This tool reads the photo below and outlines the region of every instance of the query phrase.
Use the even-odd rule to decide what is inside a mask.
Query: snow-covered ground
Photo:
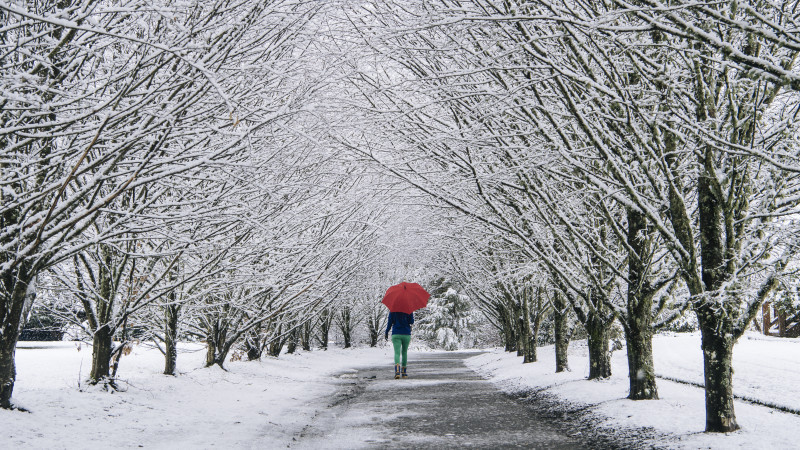
[[[362,366],[387,364],[387,372],[391,370],[391,358],[388,347],[371,349],[315,351],[250,362],[228,362],[226,372],[217,367],[202,368],[206,348],[199,345],[182,345],[178,360],[179,377],[161,375],[164,357],[155,349],[135,345],[132,354],[122,358],[119,375],[124,392],[109,393],[84,383],[91,364],[91,349],[84,344],[80,349],[74,342],[20,343],[17,351],[17,379],[13,400],[33,413],[0,410],[0,449],[46,449],[102,447],[115,448],[285,448],[325,403],[336,387],[330,381],[334,374]]]
[[[18,376],[14,399],[33,413],[0,410],[0,448],[84,448],[98,445],[123,448],[285,448],[327,403],[336,388],[333,375],[362,367],[386,365],[391,372],[391,351],[385,343],[381,348],[335,349],[270,358],[257,362],[228,362],[226,372],[218,368],[203,369],[204,346],[188,344],[181,346],[178,377],[162,376],[163,358],[158,351],[141,345],[122,359],[120,370],[122,392],[111,393],[84,384],[91,362],[90,348],[70,342],[40,343],[22,342],[17,351]],[[588,357],[584,342],[574,341],[570,347],[570,372],[555,375],[553,347],[539,348],[539,362],[523,365],[516,355],[496,350],[469,359],[467,364],[511,394],[541,389],[567,402],[589,406],[597,426],[613,429],[650,427],[668,439],[656,444],[676,448],[796,448],[800,416],[738,400],[736,410],[741,431],[725,435],[704,434],[704,401],[702,389],[689,384],[660,379],[658,385],[661,400],[635,402],[626,399],[628,384],[625,351],[616,351],[613,356],[613,378],[601,381],[587,381]],[[734,350],[734,391],[742,397],[800,412],[800,340],[772,338],[751,334],[741,339]],[[658,376],[690,383],[702,383],[702,361],[698,334],[657,336],[653,345]]]
[[[625,427],[650,427],[660,434],[667,435],[667,441],[657,444],[673,448],[759,448],[787,449],[798,448],[798,431],[800,427],[800,415],[789,413],[739,400],[735,405],[738,423],[743,430],[727,434],[707,434],[703,432],[705,423],[703,390],[693,385],[658,379],[659,401],[632,401],[626,399],[628,386],[626,354],[624,350],[615,352],[612,359],[613,375],[609,380],[588,381],[588,352],[584,343],[575,341],[570,344],[570,372],[555,374],[554,351],[553,346],[538,348],[539,362],[522,365],[520,357],[497,350],[469,359],[468,365],[497,384],[504,391],[514,394],[542,390],[565,401],[590,407],[596,417],[598,426],[619,429]],[[741,339],[734,349],[734,394],[744,398],[800,412],[800,340],[767,337],[749,333]],[[699,334],[676,334],[656,337],[654,341],[655,370],[658,376],[689,383],[703,384],[703,366]]]

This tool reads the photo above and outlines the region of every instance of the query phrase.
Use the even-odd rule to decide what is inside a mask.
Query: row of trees
[[[158,0],[23,2],[0,1],[0,332],[0,406],[10,408],[15,378],[14,351],[21,324],[42,288],[59,302],[52,308],[71,318],[93,340],[92,382],[109,383],[126,341],[142,333],[158,341],[167,357],[166,373],[174,373],[177,340],[187,337],[208,342],[208,363],[221,365],[236,347],[256,356],[265,346],[304,345],[338,324],[354,324],[359,301],[377,298],[386,286],[403,278],[424,279],[424,265],[449,274],[501,332],[507,345],[534,362],[538,330],[552,314],[558,370],[566,370],[571,315],[583,327],[590,350],[590,379],[610,375],[609,336],[614,323],[622,324],[628,349],[631,400],[658,398],[650,338],[691,308],[703,334],[707,431],[736,430],[731,381],[732,348],[767,297],[796,290],[788,280],[796,268],[800,163],[796,119],[800,107],[795,4],[762,2],[548,1],[447,0],[409,5],[377,0],[355,4],[290,0],[256,2]],[[442,295],[442,309],[460,314],[458,294]],[[380,331],[380,312],[365,309],[375,340]]]
[[[351,330],[356,318],[348,311],[376,298],[401,273],[393,270],[391,239],[396,238],[390,189],[376,186],[373,175],[335,150],[329,132],[347,117],[338,117],[331,81],[341,77],[340,57],[327,17],[336,5],[300,0],[273,0],[260,2],[127,0],[111,3],[92,0],[65,0],[52,2],[0,1],[0,196],[0,407],[13,408],[12,396],[16,376],[14,356],[19,331],[33,308],[45,307],[92,344],[91,383],[112,387],[124,346],[135,339],[153,340],[166,355],[165,374],[175,374],[178,340],[187,339],[207,342],[207,365],[221,365],[238,349],[256,358],[264,348],[276,355],[285,344],[310,348],[313,334],[326,346],[330,326]],[[381,320],[381,314],[370,312],[374,329]]]
[[[707,431],[724,432],[738,429],[733,403],[731,358],[735,342],[751,324],[762,304],[796,272],[800,161],[796,116],[800,107],[797,70],[796,4],[763,2],[553,1],[529,2],[472,0],[425,3],[414,9],[376,0],[356,25],[365,44],[387,69],[355,80],[381,134],[345,142],[353,151],[473,221],[463,229],[457,265],[462,279],[508,338],[516,330],[524,330],[516,345],[528,347],[543,304],[555,311],[557,335],[565,335],[562,317],[570,311],[586,332],[590,353],[590,379],[610,376],[609,333],[616,321],[624,330],[628,354],[631,399],[658,399],[651,344],[652,334],[692,309],[701,330],[704,359]],[[558,369],[566,367],[566,339],[557,337]],[[513,322],[534,321],[521,327]]]

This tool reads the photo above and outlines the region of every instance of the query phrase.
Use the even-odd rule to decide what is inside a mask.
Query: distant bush
[[[69,324],[64,320],[60,314],[45,306],[34,306],[31,311],[31,315],[21,330],[19,340],[24,341],[61,341]]]

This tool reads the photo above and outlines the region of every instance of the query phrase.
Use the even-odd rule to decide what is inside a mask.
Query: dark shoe
[[[395,374],[394,378],[396,379],[400,379],[401,375],[400,371],[400,367],[399,365],[395,365]]]
[[[408,378],[407,371],[406,373],[406,368],[404,365],[402,368],[402,377],[403,379]]]

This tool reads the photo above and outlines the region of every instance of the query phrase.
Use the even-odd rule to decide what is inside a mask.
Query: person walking
[[[388,288],[381,302],[389,309],[389,316],[385,336],[387,340],[389,331],[392,330],[392,341],[394,349],[395,379],[408,377],[406,369],[407,361],[407,353],[411,337],[411,331],[414,320],[414,311],[426,307],[430,295],[421,285],[404,281]]]
[[[395,379],[407,378],[407,353],[411,338],[411,331],[414,321],[414,317],[413,313],[393,312],[389,313],[385,337],[388,341],[388,336],[390,329],[392,332],[392,342],[394,350]]]

